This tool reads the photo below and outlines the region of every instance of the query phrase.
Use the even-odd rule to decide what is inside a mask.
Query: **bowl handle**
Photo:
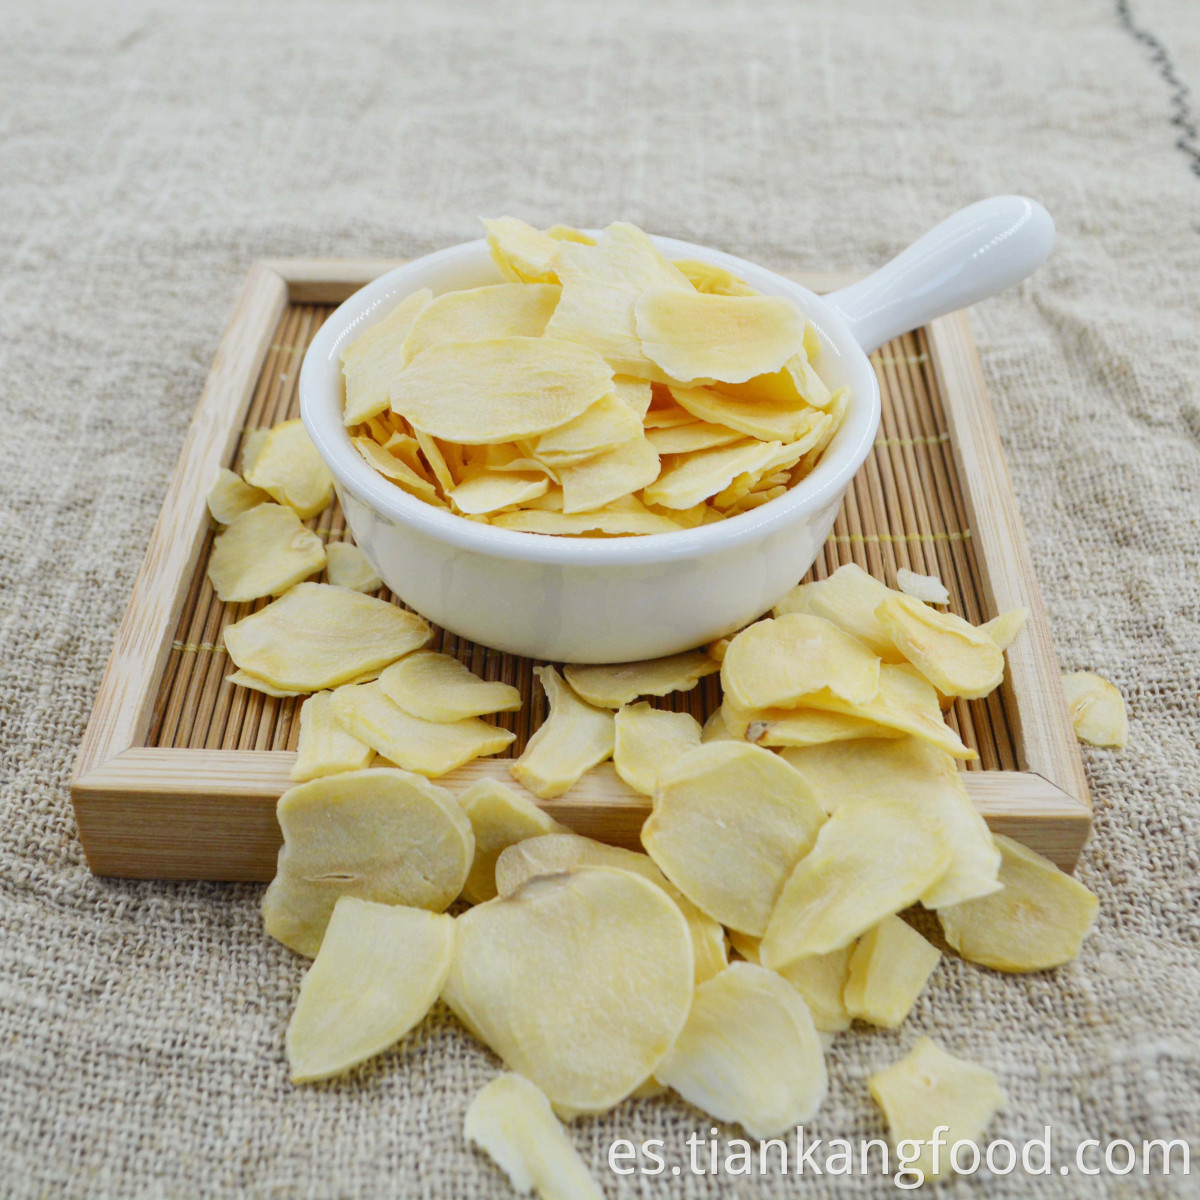
[[[998,196],[970,205],[949,217],[877,271],[858,282],[825,297],[846,319],[856,340],[868,354],[888,340],[944,314],[992,296],[1024,279],[1045,261],[1053,245],[1055,233],[1052,218],[1038,202],[1021,196]]]

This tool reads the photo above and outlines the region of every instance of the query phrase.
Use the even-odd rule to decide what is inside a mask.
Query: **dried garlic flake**
[[[382,581],[361,550],[356,546],[347,542],[335,541],[325,546],[327,576],[330,584],[364,593],[374,592],[382,586]]]
[[[701,727],[692,715],[653,708],[647,702],[620,708],[615,715],[615,736],[614,765],[618,774],[632,789],[652,796],[660,774],[682,755],[701,744]]]
[[[673,1046],[655,1069],[655,1078],[679,1092],[685,1099],[717,1119],[740,1123],[754,1139],[773,1138],[813,1117],[827,1092],[827,1078],[822,1045],[805,1002],[780,975],[750,963],[736,963],[697,987],[686,1025]]]
[[[455,657],[423,649],[407,656],[386,669],[379,678],[380,688],[387,697],[410,715],[434,722],[454,722],[470,717],[521,709],[521,696],[516,687],[497,681],[486,681],[478,677]]]
[[[270,500],[267,493],[244,482],[242,478],[228,468],[220,467],[217,472],[207,498],[208,508],[213,518],[218,524],[227,525],[244,512]]]
[[[241,513],[214,540],[207,573],[219,599],[226,603],[239,603],[270,596],[278,596],[326,566],[326,554],[321,539],[303,525],[293,509],[277,504],[260,504]]]
[[[900,591],[928,604],[941,605],[948,605],[950,601],[949,593],[941,579],[935,576],[920,574],[902,566],[896,573],[897,585]]]
[[[326,584],[300,583],[267,607],[224,629],[224,643],[235,665],[278,688],[300,691],[316,691],[342,684],[377,669],[426,644],[432,633],[423,619],[385,601]]]
[[[481,903],[497,896],[496,864],[502,852],[524,840],[566,831],[566,827],[561,825],[526,797],[497,780],[482,778],[460,793],[459,802],[471,823],[475,839],[475,856],[463,890],[463,897],[471,903]]]
[[[332,692],[322,690],[305,701],[300,711],[300,730],[297,759],[291,770],[291,778],[299,782],[339,773],[368,768],[374,756],[374,749],[350,735],[338,722],[333,711]]]
[[[301,420],[293,418],[270,429],[259,453],[245,473],[247,483],[266,492],[277,501],[294,509],[302,521],[315,516],[329,504],[334,494],[333,477],[308,435]]]
[[[664,890],[627,871],[585,866],[573,872],[531,879],[514,893],[474,907],[457,919],[457,952],[442,996],[461,1020],[512,1068],[537,1084],[563,1116],[605,1111],[621,1101],[646,1080],[683,1028],[693,996],[693,956],[686,921]]]
[[[951,1171],[950,1149],[960,1140],[977,1142],[995,1112],[1005,1103],[1005,1095],[992,1071],[947,1053],[928,1037],[921,1037],[906,1056],[868,1078],[870,1093],[883,1110],[894,1146],[908,1140],[921,1143],[920,1156],[907,1168],[930,1180]],[[946,1137],[935,1166],[933,1136],[940,1128]]]
[[[407,906],[376,903],[343,894],[336,903],[318,953],[301,984],[297,1004],[287,1030],[286,1049],[293,1083],[316,1081],[339,1075],[393,1045],[424,1017],[438,997],[451,965],[455,922],[450,916]]]
[[[682,289],[676,286],[656,286],[643,291],[635,306],[636,328],[645,354],[671,378],[684,382],[705,378],[734,384],[779,370],[803,345],[804,319],[794,302],[779,296],[730,296]]]
[[[443,722],[429,721],[409,714],[387,697],[382,679],[376,682],[341,687],[333,694],[333,710],[339,722],[350,733],[402,768],[430,778],[438,777],[476,758],[501,752],[514,740],[515,734],[473,717]]]
[[[801,776],[775,753],[742,742],[713,741],[686,753],[659,776],[653,810],[642,829],[642,844],[664,874],[701,910],[726,926],[757,936],[763,934],[776,900],[791,871],[812,846],[825,816]]]
[[[589,703],[600,707],[619,708],[642,696],[664,696],[674,692],[691,690],[702,678],[719,670],[719,664],[703,650],[694,650],[662,658],[629,663],[594,665],[566,665],[563,672],[567,681],[578,695]]]
[[[864,934],[857,944],[850,959],[848,976],[844,990],[844,1003],[849,1014],[879,1027],[894,1028],[903,1022],[940,961],[940,952],[900,917],[892,915]]]
[[[546,692],[550,709],[549,716],[529,740],[524,752],[510,767],[513,777],[537,796],[544,799],[563,794],[590,768],[611,757],[615,743],[615,724],[612,712],[591,706],[580,699],[551,665],[533,668]]]
[[[880,660],[871,650],[822,617],[793,613],[755,623],[732,639],[721,666],[722,685],[727,699],[742,709],[795,706],[813,693],[826,691],[852,705],[863,705],[875,697],[880,687]]]
[[[1031,972],[1058,966],[1076,956],[1098,913],[1099,899],[1079,882],[1056,867],[1052,862],[1012,839],[996,835],[995,842],[1001,853],[999,876],[1001,891],[937,910],[947,942],[966,959],[994,969],[1009,972]]]
[[[499,1075],[477,1094],[468,1108],[464,1124],[464,1137],[485,1151],[507,1176],[516,1194],[524,1196],[534,1189],[541,1200],[603,1200],[603,1192],[588,1171],[540,1088],[522,1076],[512,1072]]]
[[[504,443],[545,433],[578,416],[612,389],[612,370],[598,354],[584,346],[547,338],[508,337],[488,340],[443,343],[425,352],[396,377],[391,389],[392,408],[418,428],[435,437],[469,445]]]
[[[344,894],[389,905],[403,904],[442,912],[457,897],[465,881],[474,849],[472,829],[452,793],[403,770],[375,768],[329,776],[295,786],[281,795],[276,812],[284,836],[275,876],[262,901],[265,932],[297,952],[312,957],[317,953],[337,899]]]
[[[1123,697],[1114,685],[1099,675],[1087,671],[1063,674],[1063,683],[1072,722],[1079,739],[1100,747],[1124,748],[1128,739],[1128,720]]]

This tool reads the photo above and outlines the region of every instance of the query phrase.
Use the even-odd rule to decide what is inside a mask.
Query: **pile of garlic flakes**
[[[946,943],[964,959],[1001,971],[1043,971],[1072,959],[1096,916],[1096,897],[1037,853],[988,831],[962,786],[955,762],[976,757],[942,715],[956,697],[981,698],[998,686],[1023,610],[975,627],[943,609],[950,597],[938,580],[900,570],[895,591],[853,565],[793,590],[767,618],[714,645],[646,663],[537,669],[550,714],[509,768],[513,785],[485,777],[456,794],[432,781],[475,759],[505,751],[514,735],[486,718],[521,708],[516,688],[476,677],[455,658],[429,650],[430,626],[375,594],[382,582],[356,546],[324,542],[306,525],[333,500],[333,479],[297,420],[247,436],[239,475],[222,468],[208,497],[217,532],[207,571],[221,601],[275,600],[224,629],[235,684],[303,701],[293,786],[277,805],[285,845],[262,907],[267,931],[311,963],[285,1041],[294,1082],[332,1078],[394,1045],[441,999],[509,1067],[478,1094],[466,1114],[465,1135],[492,1155],[518,1190],[557,1200],[601,1196],[559,1121],[672,1090],[707,1114],[767,1139],[811,1118],[826,1095],[825,1044],[855,1023],[889,1029],[904,1023],[942,956],[901,914],[917,904],[936,913]],[[755,300],[746,287],[703,264],[667,264],[637,229],[613,225],[596,247],[573,231],[538,232],[511,220],[488,223],[494,255],[515,284],[408,300],[346,351],[348,419],[364,457],[408,492],[470,518],[535,532],[631,534],[682,528],[763,504],[810,468],[845,410],[807,363],[804,326],[772,301],[735,318],[707,299]],[[909,1053],[868,1080],[896,1143],[948,1127],[948,1141],[978,1138],[1005,1097],[993,1074],[920,1037]],[[551,818],[535,801],[560,796],[607,759],[630,793],[652,797],[638,852],[583,838]],[[1079,737],[1103,745],[1124,745],[1129,727],[1120,693],[1100,676],[1078,671],[1064,680]],[[723,702],[706,724],[647,704],[720,671]]]
[[[671,532],[738,515],[773,500],[809,473],[836,432],[851,399],[845,389],[830,391],[812,364],[821,351],[818,334],[790,299],[760,295],[722,268],[696,261],[670,262],[636,226],[611,224],[598,239],[560,225],[542,233],[514,217],[485,221],[492,258],[508,283],[432,295],[427,288],[412,294],[344,349],[345,423],[364,461],[409,495],[464,517],[511,530],[543,534],[615,536]]]
[[[289,693],[306,693],[294,785],[277,804],[285,844],[262,906],[267,933],[312,961],[285,1038],[293,1081],[330,1079],[396,1044],[441,999],[507,1067],[470,1104],[464,1132],[505,1170],[517,1189],[561,1200],[602,1195],[559,1122],[671,1090],[712,1118],[741,1125],[752,1138],[772,1138],[813,1117],[826,1095],[825,1045],[852,1026],[894,1028],[903,1023],[941,961],[941,952],[900,915],[916,904],[936,913],[946,943],[964,959],[999,971],[1041,971],[1072,959],[1096,916],[1097,898],[1043,857],[988,830],[965,792],[955,761],[974,757],[942,715],[955,697],[983,697],[1002,681],[1005,649],[1020,632],[1025,612],[1007,613],[979,628],[847,565],[825,580],[799,586],[765,619],[710,647],[640,664],[538,668],[550,715],[509,768],[513,784],[485,777],[456,794],[432,780],[512,739],[484,718],[521,706],[516,689],[476,677],[455,659],[425,649],[430,630],[417,616],[347,588],[303,582],[225,633],[238,672]],[[945,1125],[949,1142],[978,1138],[1005,1097],[993,1073],[920,1037],[909,1053],[868,1081],[895,1141],[926,1138]],[[583,838],[550,818],[535,800],[564,795],[589,770],[611,758],[624,785],[653,799],[638,852]],[[688,689],[719,670],[724,701],[703,729],[691,716],[652,707],[645,699]],[[906,577],[909,590],[929,592],[934,581]]]

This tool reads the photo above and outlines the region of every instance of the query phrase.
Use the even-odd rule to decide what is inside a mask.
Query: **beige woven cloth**
[[[1020,1141],[1052,1124],[1057,1146],[1108,1138],[1190,1137],[1200,1173],[1200,396],[1200,180],[1172,122],[1171,85],[1107,0],[824,4],[699,2],[320,4],[8,4],[0,74],[0,677],[0,1194],[6,1197],[499,1197],[509,1194],[497,1171],[460,1138],[464,1107],[498,1064],[444,1015],[345,1083],[296,1089],[287,1085],[281,1041],[303,966],[260,933],[256,887],[95,880],[87,873],[68,804],[68,776],[109,648],[204,377],[249,262],[264,255],[413,256],[476,235],[479,213],[596,225],[620,218],[787,268],[863,268],[879,263],[954,208],[996,191],[1038,196],[1058,219],[1059,244],[1049,265],[1017,292],[978,307],[972,319],[1063,664],[1103,671],[1127,695],[1132,717],[1128,752],[1085,751],[1098,820],[1079,875],[1103,900],[1098,928],[1078,962],[1049,976],[1003,977],[947,960],[901,1031],[840,1037],[830,1055],[832,1090],[809,1135],[858,1139],[883,1132],[865,1080],[924,1033],[997,1071],[1010,1096],[992,1131]],[[711,1123],[679,1101],[644,1101],[571,1128],[610,1196],[894,1195],[888,1180],[612,1176],[603,1164],[612,1138],[664,1138],[669,1164],[685,1162],[685,1137]],[[1192,0],[1134,0],[1133,21],[1161,39],[1179,76],[1200,86],[1200,33]],[[990,1182],[988,1196],[1196,1194],[1197,1180],[1028,1179],[1019,1173]],[[948,1185],[940,1195],[976,1195],[983,1177]]]

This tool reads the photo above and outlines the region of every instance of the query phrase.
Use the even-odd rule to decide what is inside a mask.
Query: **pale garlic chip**
[[[643,491],[646,503],[670,509],[688,509],[723,490],[738,476],[764,466],[781,447],[781,442],[742,441],[674,457],[664,465],[657,479]]]
[[[534,1084],[520,1075],[509,1071],[492,1080],[470,1102],[464,1124],[464,1136],[487,1153],[502,1170],[519,1196],[535,1190],[540,1200],[603,1200],[603,1192],[590,1174],[555,1115],[545,1094]]]
[[[371,439],[363,437],[352,437],[351,442],[367,464],[410,494],[429,501],[436,496],[436,487],[430,479],[399,456],[394,455]]]
[[[804,334],[804,349],[807,360],[811,362],[816,360],[822,352],[823,348],[818,330],[812,321],[806,319]]]
[[[843,994],[844,1004],[850,1016],[882,1028],[895,1028],[905,1020],[940,961],[940,952],[919,933],[899,917],[892,914],[862,935],[852,953]]]
[[[896,593],[856,564],[849,563],[842,566],[826,579],[799,585],[776,605],[773,612],[776,617],[795,612],[807,613],[828,620],[866,645],[886,662],[903,663],[904,657],[876,615],[879,605]]]
[[[555,832],[523,839],[502,851],[497,860],[495,878],[498,895],[509,896],[532,878],[572,871],[584,866],[598,866],[630,871],[645,878],[675,898],[678,893],[646,853],[598,841],[563,828]]]
[[[325,546],[327,576],[329,584],[365,593],[373,592],[382,587],[382,581],[362,551],[355,545],[342,541],[334,541]]]
[[[619,708],[643,696],[661,697],[674,692],[692,690],[702,678],[719,670],[719,664],[703,650],[692,650],[661,658],[628,663],[591,665],[566,665],[563,672],[566,679],[576,693],[587,702],[600,707]]]
[[[717,663],[722,663],[731,640],[731,637],[719,638],[708,644],[705,648],[705,652]]]
[[[243,670],[237,670],[226,677],[226,682],[238,686],[245,687],[276,699],[293,698],[309,694],[306,688],[300,690],[276,687],[269,682]]]
[[[744,434],[724,426],[697,420],[685,424],[649,430],[646,435],[651,444],[660,455],[693,453],[743,440]]]
[[[442,996],[460,1019],[514,1070],[536,1083],[563,1116],[607,1111],[646,1081],[684,1026],[693,996],[693,954],[686,923],[677,906],[659,887],[627,871],[585,866],[569,873],[533,878],[513,893],[474,907],[457,919],[456,954]]]
[[[299,782],[348,771],[368,768],[374,756],[374,749],[350,735],[338,722],[333,712],[331,691],[323,691],[310,696],[300,709],[300,730],[296,761],[291,770],[291,778]]]
[[[279,596],[301,581],[322,570],[327,563],[322,539],[303,525],[293,509],[272,503],[260,504],[241,513],[214,540],[206,573],[220,601],[227,603],[240,603],[268,596]]]
[[[732,638],[721,666],[721,681],[727,699],[742,710],[797,706],[811,694],[825,691],[853,705],[863,706],[877,695],[880,685],[880,660],[870,649],[823,618],[793,613],[757,622]]]
[[[384,666],[427,643],[432,633],[424,620],[386,601],[327,584],[300,583],[267,607],[224,629],[224,643],[235,665],[278,688],[300,691],[317,691],[344,683]]]
[[[911,905],[945,873],[952,861],[952,850],[942,821],[908,799],[866,797],[845,799],[822,826],[812,850],[801,858],[779,894],[759,947],[762,964],[777,970],[807,955],[825,954],[848,945],[882,919]]]
[[[270,500],[266,492],[246,484],[242,478],[228,468],[220,467],[217,471],[207,497],[207,504],[212,517],[218,524],[227,525],[243,513]]]
[[[473,515],[494,513],[515,507],[546,494],[551,483],[545,475],[532,472],[486,471],[466,475],[463,481],[446,494],[460,512]]]
[[[456,485],[456,478],[450,467],[440,443],[422,430],[413,429],[414,439],[439,489],[444,493],[448,492]]]
[[[645,289],[660,284],[692,291],[687,279],[663,257],[646,234],[630,224],[616,223],[608,227],[594,246],[562,244],[552,266],[563,286],[562,296],[546,330],[546,337],[562,339],[595,349],[618,374],[662,382],[668,378],[645,354],[636,328],[635,305]]]
[[[673,402],[667,403],[660,403],[651,387],[654,404],[644,415],[643,425],[647,431],[676,428],[685,425],[694,424],[698,419]]]
[[[1075,958],[1100,909],[1097,897],[1078,881],[1058,869],[1052,862],[1010,838],[996,836],[995,840],[1001,855],[999,878],[1001,889],[993,894],[937,910],[947,942],[966,959],[1000,971],[1025,972],[1049,969]]]
[[[409,655],[387,668],[379,678],[380,688],[387,697],[410,715],[434,722],[454,722],[465,718],[521,709],[521,695],[516,687],[497,681],[486,681],[477,676],[455,657],[423,649]]]
[[[872,699],[860,705],[852,704],[830,691],[824,690],[805,696],[803,702],[805,707],[851,715],[924,740],[960,760],[974,760],[978,753],[964,744],[958,734],[944,721],[936,690],[913,666],[884,663],[880,666],[879,689]],[[788,709],[766,709],[746,714],[745,720],[780,724],[786,718]],[[726,717],[736,731],[742,710],[731,708]]]
[[[269,428],[256,428],[248,431],[244,436],[240,452],[240,461],[239,468],[243,476],[249,471],[260,453],[270,431]]]
[[[553,268],[553,262],[561,241],[548,232],[543,232],[516,217],[483,219],[490,255],[505,279],[520,283],[557,283]]]
[[[426,288],[409,295],[377,323],[366,330],[341,352],[346,394],[343,422],[348,427],[359,425],[385,411],[389,405],[389,389],[393,380],[404,366],[403,348],[413,323],[432,299],[432,292]]]
[[[448,292],[437,297],[424,308],[413,323],[402,348],[402,367],[430,348],[446,343],[475,341],[518,336],[536,338],[542,335],[558,301],[561,289],[549,284],[507,283]]]
[[[487,340],[443,343],[424,352],[395,378],[390,391],[393,411],[405,417],[412,425],[437,438],[470,445],[507,442],[542,434],[578,416],[612,389],[612,370],[598,354],[584,346],[553,339],[514,336]]]
[[[1006,651],[1022,630],[1029,616],[1029,609],[1022,607],[1001,614],[977,628],[988,635],[1002,651]]]
[[[852,1022],[843,1000],[843,994],[854,944],[827,954],[803,957],[780,969],[779,974],[791,984],[807,1004],[815,1027],[821,1032],[834,1033],[847,1029]],[[760,939],[730,930],[729,939],[735,951],[747,961],[760,966],[759,949]]]
[[[694,971],[694,982],[698,985],[717,975],[729,966],[728,947],[725,928],[705,914],[678,892],[673,890],[675,901],[687,920],[693,949]]]
[[[675,1043],[655,1069],[655,1078],[675,1089],[685,1100],[717,1119],[739,1123],[755,1139],[773,1138],[813,1117],[824,1099],[828,1084],[823,1049],[808,1008],[796,991],[776,973],[744,961],[736,963],[697,987],[687,1022]]]
[[[902,566],[896,571],[897,587],[903,593],[927,604],[940,605],[950,605],[950,595],[945,585],[940,578],[915,572]]]
[[[938,611],[911,597],[894,594],[878,606],[876,616],[897,647],[909,662],[944,695],[977,698],[987,695],[1003,681],[1004,654],[988,635],[952,613]]]
[[[615,714],[615,745],[613,759],[617,775],[634,790],[652,796],[660,773],[686,752],[701,744],[701,727],[692,715],[653,708],[647,702],[621,707]]]
[[[706,293],[671,285],[650,287],[642,293],[635,306],[636,327],[645,355],[671,378],[684,382],[700,379],[740,384],[753,377],[779,370],[803,345],[804,319],[794,302],[779,296],[734,296]]]
[[[627,442],[597,454],[575,465],[563,467],[559,472],[563,493],[563,513],[568,514],[594,511],[646,487],[657,479],[660,469],[660,457],[643,432],[639,433]]]
[[[1063,686],[1071,719],[1077,735],[1082,740],[1098,747],[1124,748],[1128,740],[1128,719],[1122,695],[1114,685],[1099,675],[1089,672],[1076,672],[1063,674]]]
[[[317,955],[300,985],[298,1000],[285,1036],[292,1083],[310,1082],[335,1077],[389,1048],[422,1020],[437,998],[448,974],[453,956],[454,919],[447,915],[402,905],[381,904],[343,894],[336,902]]]
[[[497,780],[480,779],[459,794],[459,802],[471,823],[475,840],[475,855],[463,889],[463,898],[473,904],[489,900],[497,896],[496,864],[503,851],[521,841],[567,830],[528,798]]]
[[[412,716],[391,700],[384,691],[382,679],[376,682],[338,688],[333,697],[333,711],[340,724],[351,734],[400,767],[434,779],[478,757],[500,753],[514,740],[515,734],[473,717],[447,722],[435,722]]]
[[[553,468],[575,465],[602,452],[614,449],[642,435],[643,429],[639,415],[613,392],[603,397],[577,417],[563,425],[544,434],[537,440],[535,452],[538,459]]]
[[[727,927],[757,936],[763,934],[780,891],[797,862],[810,850],[825,816],[801,776],[776,754],[742,742],[717,741],[699,746],[675,761],[659,778],[652,813],[643,826],[642,841],[647,852],[670,881],[702,911]]]
[[[301,420],[294,419],[280,423],[270,429],[256,458],[244,475],[247,483],[268,493],[273,499],[294,509],[302,521],[315,516],[329,504],[334,494],[332,475],[309,438]]]
[[[802,708],[789,709],[756,710],[746,716],[746,740],[768,747],[806,747],[841,741],[869,738],[897,738],[905,735],[900,731],[854,715]]]
[[[561,241],[567,241],[587,245],[596,245],[596,239],[586,232],[575,227],[560,223],[556,223],[545,230],[546,236]]]
[[[827,426],[827,414],[802,402],[792,406],[755,398],[734,397],[717,389],[673,386],[669,390],[676,402],[696,419],[737,430],[760,441],[776,441],[790,445]],[[814,435],[796,457],[817,440]]]
[[[645,418],[650,408],[653,398],[652,383],[648,380],[619,374],[614,376],[612,394],[632,411],[641,422]]]
[[[422,486],[433,482],[428,476],[426,466],[421,457],[421,445],[415,436],[406,432],[397,432],[390,435],[382,444],[382,449],[398,460],[411,472],[423,481]],[[370,463],[371,458],[364,453]],[[397,419],[403,421],[402,417]]]
[[[1006,1103],[1006,1096],[992,1071],[947,1053],[928,1037],[921,1037],[906,1056],[868,1078],[870,1094],[883,1110],[894,1147],[910,1140],[921,1153],[906,1170],[919,1172],[925,1181],[953,1173],[949,1149],[959,1141],[978,1142],[995,1112]],[[935,1172],[933,1138],[939,1129],[944,1137]]]
[[[401,904],[441,912],[457,897],[466,878],[474,850],[471,825],[451,793],[409,772],[382,767],[324,777],[300,784],[283,793],[276,808],[283,837],[276,874],[261,902],[266,932],[296,952],[311,957],[317,953],[337,899],[344,894],[389,905]]]
[[[726,269],[706,261],[687,259],[674,259],[673,264],[689,281],[698,292],[716,295],[737,296],[755,296],[759,293],[749,285]]]
[[[723,970],[728,963],[724,929],[720,924],[704,914],[672,885],[646,854],[596,841],[565,829],[561,832],[527,838],[503,850],[496,861],[495,882],[499,895],[508,896],[532,878],[574,870],[585,865],[632,871],[658,886],[670,896],[685,917],[693,948],[695,982],[699,983]]]
[[[793,409],[804,406],[822,409],[831,409],[833,396],[808,361],[806,349],[802,349],[795,354],[777,371],[757,376],[742,383],[721,383],[718,389],[727,396],[749,404],[775,405]],[[812,326],[810,321],[805,328],[805,343]]]
[[[938,908],[997,892],[1000,857],[992,836],[977,808],[970,800],[953,759],[942,750],[912,736],[889,740],[872,739],[785,750],[782,756],[804,777],[822,808],[831,813],[849,799],[903,799],[940,822],[953,852],[949,869],[918,898],[928,908]]]
[[[706,721],[703,727],[701,740],[703,744],[719,741],[732,740],[743,740],[740,735],[735,734],[729,727],[726,721],[724,705],[715,709]]]
[[[581,700],[563,680],[551,665],[533,668],[545,690],[549,703],[549,715],[529,740],[522,755],[511,764],[510,769],[515,779],[542,800],[563,794],[590,768],[611,757],[615,742],[615,726],[612,712],[591,706]]]

